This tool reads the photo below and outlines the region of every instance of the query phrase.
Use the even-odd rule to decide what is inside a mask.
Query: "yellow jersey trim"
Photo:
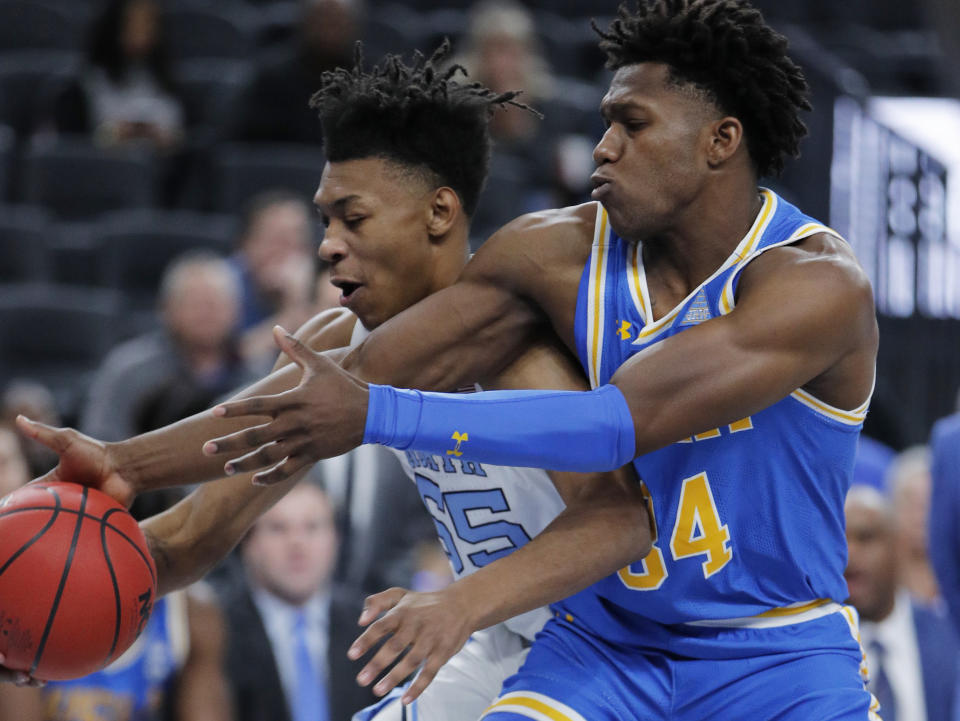
[[[861,424],[866,417],[870,398],[853,411],[846,411],[827,404],[803,389],[798,389],[789,395],[795,399],[820,414],[844,424],[853,426]]]
[[[485,710],[480,718],[481,720],[491,713],[503,711],[513,713],[540,721],[587,721],[584,717],[566,705],[542,694],[531,692],[513,692],[503,696]]]
[[[772,628],[806,622],[841,611],[843,607],[839,604],[829,599],[817,599],[809,602],[801,602],[782,607],[772,609],[753,616],[724,619],[688,621],[685,625],[718,628],[752,628],[757,629]]]
[[[605,309],[606,271],[610,245],[608,241],[608,216],[604,208],[598,204],[598,214],[593,245],[591,253],[590,284],[588,291],[588,333],[587,337],[589,356],[588,360],[589,378],[592,388],[598,388],[602,357],[603,334],[605,319]]]
[[[645,279],[641,273],[642,264],[640,243],[628,245],[630,258],[627,264],[628,272],[628,284],[634,304],[644,324],[653,316],[649,308]]]

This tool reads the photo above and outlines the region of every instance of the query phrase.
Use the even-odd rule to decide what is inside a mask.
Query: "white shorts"
[[[473,634],[463,648],[444,665],[427,688],[407,709],[405,721],[476,721],[500,694],[503,681],[517,672],[528,654],[530,642],[500,624]],[[404,721],[401,697],[404,689],[396,689],[377,704],[355,714],[352,721]]]

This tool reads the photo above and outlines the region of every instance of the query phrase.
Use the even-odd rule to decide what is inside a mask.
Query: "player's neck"
[[[755,221],[763,203],[755,182],[752,177],[749,182],[731,183],[714,183],[706,188],[685,208],[677,215],[676,222],[663,232],[643,241],[643,261],[648,274],[656,274],[679,291],[685,289],[684,295],[708,278],[729,258]]]

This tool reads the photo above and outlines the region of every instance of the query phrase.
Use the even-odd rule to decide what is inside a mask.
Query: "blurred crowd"
[[[498,113],[491,125],[496,143],[490,178],[472,225],[474,246],[505,221],[531,210],[586,200],[592,147],[602,128],[596,108],[608,80],[588,20],[606,22],[616,5],[593,0],[367,3],[356,0],[105,0],[0,0],[0,497],[50,468],[56,457],[17,435],[11,422],[19,412],[52,424],[70,424],[102,440],[124,439],[195,413],[266,372],[275,360],[272,325],[293,328],[338,300],[316,252],[322,230],[309,203],[324,163],[317,122],[307,103],[325,71],[353,63],[357,39],[371,61],[388,51],[430,50],[448,36],[469,76],[498,92],[518,89],[542,118],[516,107]],[[374,698],[352,680],[359,667],[346,660],[364,595],[395,585],[429,590],[450,582],[444,555],[415,489],[389,452],[365,447],[317,465],[309,478],[260,519],[236,552],[202,584],[159,603],[146,633],[118,663],[88,679],[36,689],[0,689],[1,721],[303,721],[342,721]],[[850,601],[859,611],[874,692],[899,721],[960,717],[960,647],[932,566],[930,528],[931,454],[927,446],[906,449],[880,432],[864,438],[855,484],[847,503]],[[947,93],[951,88],[943,56],[952,49],[938,2],[930,2],[926,18],[914,5],[890,2],[769,1],[756,3],[797,43],[800,63],[809,60],[815,94],[822,74],[836,93]],[[815,215],[828,215],[809,183],[832,140],[813,135],[797,171],[788,172],[776,188]],[[940,484],[960,484],[960,467],[934,462]],[[161,493],[134,510],[146,516],[177,500]]]

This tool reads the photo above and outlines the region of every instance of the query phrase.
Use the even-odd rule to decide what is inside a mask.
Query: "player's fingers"
[[[396,606],[407,593],[406,589],[395,587],[379,593],[370,595],[365,599],[363,609],[358,621],[358,625],[365,626],[370,623],[380,615]]]
[[[32,420],[21,414],[17,416],[16,423],[20,431],[26,436],[41,443],[60,455],[69,447],[73,440],[71,429],[58,428],[36,421]]]
[[[296,435],[289,433],[284,433],[272,422],[246,428],[237,432],[207,441],[203,446],[203,454],[209,456],[227,454],[242,455],[259,448],[282,437]]]
[[[383,638],[393,632],[402,625],[402,620],[398,617],[389,614],[371,624],[354,642],[348,650],[347,655],[352,660],[356,660],[365,654]]]
[[[287,480],[299,471],[310,466],[314,461],[308,455],[292,455],[283,460],[278,464],[271,468],[260,472],[254,475],[252,479],[253,484],[259,486],[270,486]]]
[[[297,448],[301,441],[298,437],[293,439],[284,439],[266,444],[257,450],[226,463],[224,469],[229,476],[241,472],[246,472],[269,468],[290,456]]]
[[[312,370],[317,366],[320,355],[305,345],[298,339],[287,331],[281,325],[275,325],[273,329],[273,334],[275,341],[280,349],[292,360],[304,370]]]
[[[403,694],[401,701],[402,705],[408,705],[414,701],[427,687],[435,677],[439,670],[449,658],[442,656],[437,657],[434,653],[423,665],[419,673],[414,681]]]
[[[372,682],[381,672],[395,661],[401,654],[405,652],[412,640],[411,636],[402,630],[395,633],[384,642],[374,656],[364,667],[357,676],[357,681],[360,685],[365,686]]]
[[[269,395],[260,395],[229,401],[219,404],[212,409],[212,415],[219,417],[265,416],[274,417],[290,405],[292,388],[280,393]]]
[[[377,682],[373,688],[373,692],[379,696],[383,696],[406,679],[420,667],[424,659],[424,655],[419,651],[418,646],[414,646],[386,675]]]

